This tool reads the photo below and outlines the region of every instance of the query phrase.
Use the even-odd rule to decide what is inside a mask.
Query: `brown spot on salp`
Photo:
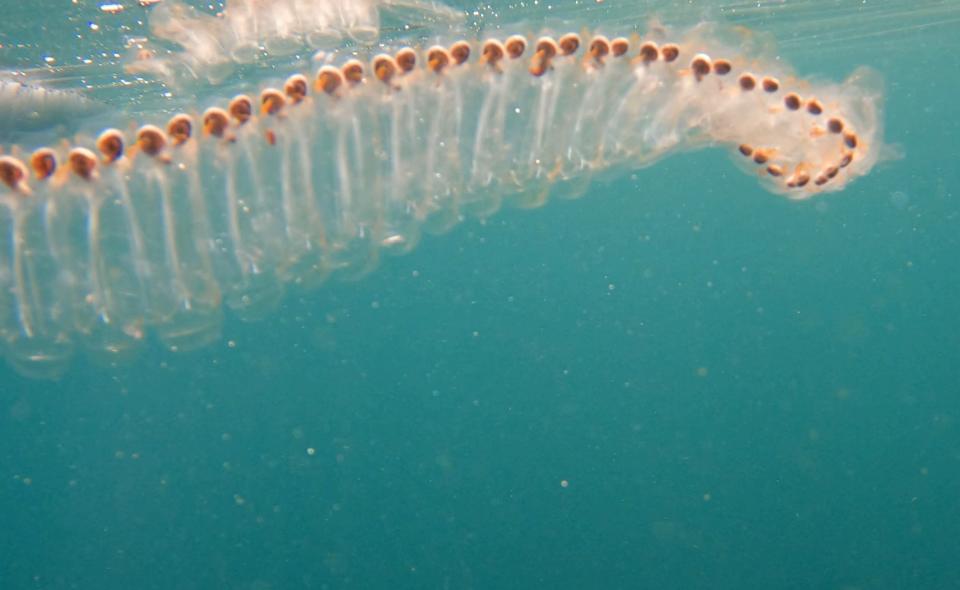
[[[124,152],[124,143],[122,133],[115,129],[109,129],[102,132],[96,141],[96,146],[102,155],[103,159],[106,163],[112,163],[121,158]]]
[[[268,88],[261,93],[261,113],[265,115],[275,115],[279,113],[285,105],[286,101],[283,94],[279,90]]]
[[[395,62],[403,73],[408,73],[415,68],[417,61],[416,51],[409,47],[405,47],[398,51],[395,56]]]
[[[559,41],[559,47],[562,55],[567,56],[575,54],[579,49],[581,42],[579,35],[573,33],[569,33],[562,36]]]
[[[850,132],[843,133],[844,142],[847,147],[851,149],[855,149],[858,144],[858,138],[854,133]]]
[[[829,119],[827,123],[827,128],[831,133],[838,134],[842,132],[844,128],[844,124],[842,120],[838,118],[834,117]]]
[[[799,172],[796,176],[794,182],[797,187],[801,188],[807,185],[810,181],[810,175],[806,172]]]
[[[385,54],[380,54],[375,57],[372,63],[372,67],[375,77],[383,83],[389,83],[398,70],[398,67],[393,58]]]
[[[839,168],[836,166],[830,166],[824,171],[824,175],[829,179],[836,177],[839,172]]]
[[[651,63],[655,61],[659,58],[659,50],[656,44],[652,42],[644,42],[639,49],[639,54],[640,60],[644,63]]]
[[[802,102],[800,97],[795,93],[788,93],[784,98],[784,103],[787,109],[794,111],[798,110],[800,107]]]
[[[851,163],[853,159],[853,154],[848,152],[843,154],[843,156],[839,164],[840,167],[843,168],[847,167]]]
[[[807,111],[812,115],[820,115],[823,111],[823,107],[819,100],[815,99],[811,99],[807,104]]]
[[[507,55],[512,59],[516,59],[522,56],[526,49],[526,40],[523,36],[515,35],[507,39],[504,45]]]
[[[226,130],[229,124],[229,118],[226,111],[220,108],[213,107],[207,110],[203,116],[203,130],[206,135],[217,137],[223,137]]]
[[[352,59],[345,63],[342,68],[342,73],[343,77],[349,84],[354,85],[361,83],[363,80],[363,72],[364,74],[363,64],[358,60]]]
[[[301,74],[295,74],[287,79],[284,85],[284,92],[289,99],[294,104],[298,104],[306,98],[308,91],[308,85],[306,77]]]
[[[775,177],[779,177],[783,175],[783,169],[780,165],[772,164],[767,167],[767,171],[770,175]]]
[[[427,57],[427,65],[430,70],[435,73],[439,73],[450,64],[452,59],[449,53],[443,48],[438,46],[434,46],[428,50]]]
[[[829,179],[825,176],[824,175],[820,175],[815,179],[814,184],[818,186],[821,186],[827,183]]]
[[[738,82],[742,90],[747,91],[752,91],[756,86],[756,79],[753,75],[749,73],[745,73],[739,77]]]
[[[139,62],[151,60],[156,57],[155,52],[149,49],[145,48],[141,48],[136,51],[135,56],[135,60]]]
[[[495,39],[491,39],[484,42],[481,52],[481,56],[480,61],[490,66],[494,67],[505,57],[505,50],[501,42]]]
[[[315,84],[315,88],[319,91],[332,95],[335,91],[343,85],[344,81],[343,75],[337,68],[328,65],[321,68],[318,73]]]
[[[205,134],[216,137],[223,137],[224,133],[228,126],[229,120],[227,113],[223,109],[217,108],[210,108],[203,114],[203,130]]]
[[[0,156],[0,181],[10,189],[16,191],[22,190],[26,187],[24,183],[28,172],[26,166],[19,160],[10,156]]]
[[[52,176],[56,170],[57,166],[56,156],[53,150],[49,148],[40,148],[33,153],[31,157],[30,163],[36,177],[42,181]]]
[[[587,53],[590,58],[598,62],[602,62],[606,56],[610,54],[611,49],[609,41],[606,37],[598,35],[591,40]]]
[[[760,149],[756,149],[753,154],[753,161],[757,164],[765,164],[769,159],[769,155],[766,150]]]
[[[275,146],[277,141],[276,135],[274,131],[269,129],[265,131],[265,138],[267,142],[270,146]]]
[[[461,65],[468,60],[471,53],[471,49],[469,43],[465,41],[458,41],[453,44],[450,49],[450,54],[456,65]]]
[[[530,74],[536,77],[543,76],[547,71],[549,67],[549,59],[542,56],[538,53],[532,58],[529,70]]]
[[[156,156],[162,152],[166,145],[166,139],[164,134],[158,127],[151,125],[145,125],[138,130],[136,138],[138,147],[145,153],[150,156]]]
[[[175,146],[181,145],[190,139],[192,132],[192,123],[190,117],[185,114],[178,114],[171,118],[167,126],[167,133]]]
[[[774,93],[778,91],[780,87],[780,83],[776,78],[770,77],[764,77],[762,81],[762,87],[764,91],[770,93]]]
[[[724,59],[719,59],[713,62],[713,69],[714,73],[720,76],[724,76],[731,72],[732,68],[732,64],[728,60]]]
[[[741,144],[738,149],[741,154],[749,158],[753,153],[753,148],[746,144]]]
[[[253,109],[251,99],[245,95],[238,95],[228,104],[228,111],[231,117],[238,123],[242,125],[248,121],[252,117]]]
[[[626,38],[622,37],[618,37],[611,42],[611,51],[614,57],[620,57],[628,53],[630,47],[630,43]]]
[[[559,53],[560,49],[555,41],[550,37],[541,37],[536,44],[536,52],[543,55],[548,58],[551,58],[555,56]]]
[[[67,159],[68,166],[71,171],[79,177],[89,181],[94,176],[96,168],[96,159],[92,151],[85,148],[73,148],[69,153]]]
[[[691,70],[698,81],[709,74],[711,70],[711,61],[708,55],[702,54],[697,54],[691,61],[690,66]]]
[[[674,61],[679,58],[680,52],[679,47],[674,44],[666,44],[661,49],[661,53],[665,61],[669,63]]]
[[[549,70],[551,60],[560,50],[555,41],[549,37],[543,37],[537,42],[535,54],[531,60],[531,64],[529,70],[532,75],[538,77],[543,75]]]

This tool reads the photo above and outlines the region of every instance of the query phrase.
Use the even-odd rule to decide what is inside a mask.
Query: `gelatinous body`
[[[383,251],[402,253],[412,249],[423,232],[445,232],[465,218],[492,216],[505,201],[523,207],[540,206],[551,196],[581,196],[592,179],[644,167],[673,152],[709,146],[724,147],[770,191],[797,199],[839,189],[868,172],[883,155],[880,91],[871,73],[859,70],[843,83],[813,83],[797,78],[779,59],[755,45],[750,34],[715,24],[674,31],[658,24],[643,33],[542,31],[469,39],[438,35],[434,44],[388,47],[330,59],[316,70],[296,72],[268,87],[252,87],[214,107],[165,116],[133,128],[123,121],[96,136],[33,151],[13,147],[0,160],[0,339],[9,360],[24,373],[55,377],[63,371],[77,346],[112,357],[136,348],[151,330],[173,349],[193,348],[217,339],[224,306],[245,319],[261,317],[277,305],[286,289],[316,286],[331,276],[356,277],[372,270]]]

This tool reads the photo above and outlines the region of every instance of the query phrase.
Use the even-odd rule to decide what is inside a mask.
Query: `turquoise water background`
[[[859,17],[822,1],[827,19],[798,26],[876,25],[875,35],[853,35],[818,49],[816,41],[784,44],[783,57],[803,73],[839,79],[863,63],[881,71],[887,83],[887,138],[905,153],[838,194],[797,204],[768,194],[717,150],[677,155],[612,184],[594,186],[582,200],[553,203],[535,212],[507,210],[485,223],[469,222],[448,235],[426,239],[411,256],[386,260],[370,277],[289,299],[266,323],[228,322],[224,342],[197,354],[173,355],[154,346],[128,365],[113,369],[81,362],[60,382],[31,381],[0,368],[0,589],[572,588],[960,588],[960,206],[958,202],[960,38],[957,3],[938,3],[937,20],[881,2]],[[25,4],[17,15],[17,35],[35,37],[2,56],[23,61],[49,43],[35,25],[66,17]],[[773,11],[754,26],[789,37],[794,25]],[[572,23],[590,27],[589,14],[572,11]],[[81,3],[66,22],[97,7]]]

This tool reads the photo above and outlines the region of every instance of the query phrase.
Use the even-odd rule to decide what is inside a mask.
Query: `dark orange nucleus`
[[[699,80],[708,75],[711,70],[711,62],[709,57],[704,54],[698,54],[691,60],[690,67],[695,77]]]
[[[174,145],[178,146],[188,141],[192,133],[192,123],[190,117],[185,114],[178,114],[171,118],[167,126],[167,133],[170,137]]]
[[[663,57],[666,62],[672,62],[676,60],[680,55],[680,51],[678,46],[674,44],[667,44],[662,47],[661,52]]]
[[[151,156],[155,156],[162,152],[166,145],[166,138],[164,134],[158,127],[151,125],[145,125],[138,130],[136,137],[138,147],[145,153]]]
[[[96,165],[96,159],[93,152],[85,148],[73,148],[69,153],[67,159],[68,165],[70,170],[79,177],[89,181],[95,173]]]
[[[96,145],[106,163],[111,163],[123,157],[124,147],[123,135],[117,129],[109,129],[102,132],[96,141]]]
[[[349,83],[353,85],[357,84],[363,81],[363,75],[364,71],[362,63],[358,60],[353,59],[345,63],[342,69],[343,78]]]
[[[466,62],[469,58],[471,51],[470,45],[465,41],[458,41],[453,44],[450,49],[450,53],[456,65],[461,65]]]
[[[557,55],[561,51],[555,40],[550,37],[543,37],[538,40],[536,47],[536,52],[549,59]]]
[[[491,66],[496,66],[504,57],[506,52],[501,42],[494,39],[490,39],[484,42],[481,52],[481,61]]]
[[[450,64],[452,58],[448,52],[443,47],[435,46],[428,50],[427,59],[428,68],[435,73],[439,73]]]
[[[606,37],[600,36],[596,36],[591,41],[588,51],[589,57],[597,61],[601,61],[611,52],[610,44]]]
[[[27,175],[27,167],[19,160],[10,156],[0,156],[0,181],[11,190],[19,190],[24,186],[23,184]]]
[[[316,89],[327,94],[333,94],[344,82],[343,76],[339,70],[332,66],[324,66],[319,70],[316,80]]]
[[[229,119],[227,113],[223,109],[217,108],[210,108],[203,114],[203,130],[205,134],[216,137],[222,137],[229,124]]]
[[[283,93],[276,89],[268,88],[261,93],[261,113],[268,115],[275,115],[279,113],[285,105],[286,101]]]
[[[628,53],[630,45],[628,40],[623,37],[618,37],[611,42],[611,51],[615,57],[620,57]]]
[[[659,50],[655,42],[644,42],[639,49],[639,57],[643,63],[650,63],[656,61],[659,57]]]
[[[581,42],[579,35],[574,33],[570,33],[562,36],[559,41],[559,45],[560,51],[565,57],[576,53],[580,46]]]
[[[231,117],[241,125],[247,122],[252,116],[253,112],[252,101],[247,95],[238,95],[228,104],[228,111]]]
[[[375,57],[372,64],[372,67],[375,77],[382,82],[389,83],[390,81],[397,72],[399,68],[393,58],[385,54],[380,54]]]
[[[301,74],[296,74],[289,77],[284,85],[284,92],[293,104],[298,104],[306,98],[308,91],[308,85],[306,77]]]
[[[43,181],[53,175],[57,167],[57,163],[56,156],[53,150],[49,148],[40,148],[33,153],[31,157],[30,163],[36,177]]]
[[[557,55],[560,49],[552,38],[548,37],[543,37],[537,42],[536,51],[531,60],[529,71],[532,75],[537,77],[542,76],[549,71],[552,58]]]
[[[525,38],[518,35],[509,37],[504,45],[507,55],[512,59],[516,59],[522,56],[526,49],[526,45],[527,43]]]
[[[399,50],[396,54],[395,61],[399,68],[404,73],[408,73],[415,68],[417,61],[416,53],[411,47],[406,47]]]

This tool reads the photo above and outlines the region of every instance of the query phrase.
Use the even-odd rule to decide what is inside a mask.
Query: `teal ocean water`
[[[154,344],[128,364],[108,368],[80,359],[59,382],[25,380],[7,367],[0,369],[0,589],[15,589],[656,588],[960,589],[960,203],[960,122],[956,115],[960,76],[960,7],[951,1],[909,11],[890,1],[852,11],[836,2],[813,2],[824,14],[769,9],[751,14],[750,25],[784,39],[781,55],[800,72],[839,80],[860,64],[878,69],[887,83],[886,138],[904,152],[838,194],[796,203],[767,193],[718,150],[680,154],[608,185],[595,185],[581,200],[553,202],[538,211],[506,210],[484,223],[468,222],[447,235],[426,238],[410,256],[388,259],[362,282],[330,284],[316,293],[289,298],[266,322],[247,324],[229,317],[223,342],[197,353],[175,355]],[[24,2],[0,28],[0,54],[9,70],[52,56],[64,63],[134,32],[144,9],[129,1],[120,29],[96,3],[79,2],[67,12]],[[569,6],[569,22],[585,28],[604,15]],[[100,24],[103,35],[71,36],[86,20]],[[541,8],[515,9],[519,20]],[[703,18],[731,16],[715,8]],[[497,14],[509,23],[511,6]]]

